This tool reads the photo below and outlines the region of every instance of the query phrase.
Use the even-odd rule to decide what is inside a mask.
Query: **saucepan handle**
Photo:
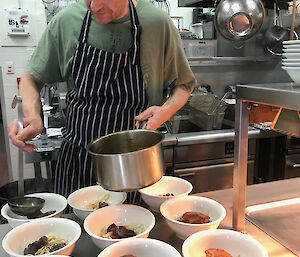
[[[19,160],[18,179],[18,195],[20,196],[24,196],[24,176],[23,172],[24,168],[23,163],[23,152],[22,148],[19,148]],[[18,115],[18,131],[20,132],[23,128],[23,119],[22,102],[22,98],[21,96],[17,96]]]
[[[145,129],[147,125],[148,120],[143,120],[145,121],[140,122],[138,129]]]

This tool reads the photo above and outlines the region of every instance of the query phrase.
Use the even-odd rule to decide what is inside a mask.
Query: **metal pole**
[[[248,103],[241,100],[238,97],[235,109],[235,134],[234,157],[234,163],[233,186],[233,229],[241,232],[245,232],[245,209],[246,195],[247,173],[248,149],[248,128],[249,116]]]

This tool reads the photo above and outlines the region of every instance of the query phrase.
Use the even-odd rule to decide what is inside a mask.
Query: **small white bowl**
[[[124,255],[129,254],[140,257],[151,257],[155,256],[160,257],[181,257],[181,255],[175,248],[168,244],[164,242],[158,240],[146,238],[136,238],[138,239],[127,240],[113,244],[108,247],[101,252],[97,257],[120,257]]]
[[[282,66],[282,69],[286,70],[287,72],[294,82],[299,83],[300,83],[300,67],[288,67]]]
[[[94,211],[94,210],[87,209],[87,205],[91,203],[93,203],[102,197],[107,194],[108,195],[108,199],[106,201],[108,205],[116,205],[121,204],[126,200],[127,194],[124,192],[114,192],[106,190],[100,186],[98,185],[94,185],[96,186],[91,186],[87,187],[77,190],[71,194],[68,198],[68,204],[72,207],[74,212],[76,216],[82,220],[84,220],[88,215]]]
[[[156,212],[159,212],[161,204],[167,200],[171,198],[181,197],[182,196],[186,196],[192,191],[193,187],[191,183],[184,179],[176,177],[168,176],[163,176],[158,182],[153,185],[140,190],[141,196],[145,203],[149,205],[150,209]],[[175,195],[173,196],[160,196],[158,195],[163,195],[169,193],[171,193]]]
[[[203,197],[197,196],[185,196],[187,197],[174,198],[167,201],[162,204],[160,208],[160,213],[164,216],[166,221],[168,225],[176,234],[180,238],[184,240],[190,235],[200,231],[211,229],[215,229],[219,226],[220,222],[224,219],[226,215],[226,211],[224,207],[219,203],[211,199]],[[200,212],[210,217],[211,222],[203,224],[190,224],[177,221],[185,212],[192,212]]]
[[[1,214],[8,222],[11,227],[14,228],[22,224],[36,220],[40,219],[56,217],[60,217],[62,214],[67,205],[67,199],[64,197],[58,194],[50,193],[33,193],[35,194],[30,194],[25,196],[32,196],[41,198],[45,200],[45,203],[41,211],[45,213],[46,212],[56,210],[54,211],[56,212],[51,215],[45,217],[33,219],[27,219],[27,217],[18,215],[11,211],[11,210],[7,204],[4,205],[1,210]]]
[[[186,257],[194,257],[205,256],[205,250],[212,248],[222,249],[226,251],[233,256],[250,257],[268,257],[268,254],[264,247],[256,240],[249,236],[235,231],[223,229],[213,230],[203,231],[196,233],[187,238],[183,244],[182,248],[183,256]]]
[[[155,224],[155,217],[151,212],[144,208],[134,205],[125,204],[123,205],[108,206],[97,210],[92,213],[85,219],[84,224],[84,229],[90,236],[95,245],[101,249],[103,249],[112,244],[120,241],[129,240],[135,238],[147,238],[150,232],[153,228]],[[99,235],[109,227],[108,226],[114,223],[119,226],[142,225],[145,228],[143,232],[133,237],[122,239],[110,239],[104,238]]]
[[[64,247],[56,251],[46,254],[49,255],[70,255],[74,248],[76,242],[79,238],[81,234],[81,229],[79,225],[75,222],[71,220],[62,218],[53,218],[49,219],[41,219],[37,220],[27,223],[21,225],[13,229],[6,234],[2,242],[2,246],[6,253],[13,257],[24,257],[23,250],[30,244],[37,240],[42,236],[53,235],[59,238],[66,240],[68,244]],[[41,256],[47,256],[45,255],[38,255]]]

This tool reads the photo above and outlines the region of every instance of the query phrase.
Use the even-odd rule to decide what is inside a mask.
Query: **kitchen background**
[[[237,47],[217,34],[213,25],[213,13],[214,1],[180,0],[157,1],[149,0],[169,13],[180,32],[184,48],[192,69],[197,79],[199,87],[203,86],[216,96],[220,97],[231,95],[234,99],[234,85],[242,84],[286,82],[292,81],[288,74],[281,67],[281,57],[273,55],[266,50],[263,38],[266,31],[273,23],[273,12],[272,8],[267,9],[266,21],[261,31],[241,47]],[[60,10],[75,1],[49,0],[13,0],[0,2],[0,66],[2,70],[0,74],[0,103],[1,107],[0,126],[0,186],[17,179],[18,165],[18,151],[9,141],[7,135],[7,124],[17,117],[17,112],[11,108],[12,99],[17,93],[17,80],[21,75],[49,20]],[[216,129],[212,127],[199,129],[186,121],[188,116],[184,111],[177,114],[170,122],[173,132],[176,136],[176,145],[172,144],[165,146],[166,166],[169,173],[173,173],[192,181],[196,191],[205,191],[232,186],[233,148],[233,139],[234,131],[232,126],[234,118],[234,108],[229,105],[225,114],[225,120],[229,122]],[[294,176],[298,176],[299,169],[286,173],[299,159],[298,146],[295,142],[288,141],[286,137],[275,133],[265,133],[254,129],[252,133],[258,135],[249,142],[249,170],[248,183],[254,183]],[[59,125],[63,115],[64,86],[48,85],[42,93],[47,105],[51,102],[52,106],[57,112],[52,111],[49,120],[53,126]],[[7,10],[20,9],[28,12],[30,36],[10,36],[7,32]],[[281,12],[284,27],[289,27],[291,22],[291,9],[287,3]],[[24,170],[25,178],[33,178],[35,175],[32,163],[27,163]],[[204,177],[214,180],[217,175],[220,179],[208,187]],[[296,14],[296,32],[300,29],[300,14]],[[194,134],[201,135],[204,139],[189,140]],[[42,172],[43,178],[47,176],[44,162],[42,162]],[[207,139],[207,135],[216,135],[214,139]],[[179,124],[182,131],[173,129]],[[288,153],[292,151],[293,155],[288,159]],[[275,163],[281,161],[280,166]]]

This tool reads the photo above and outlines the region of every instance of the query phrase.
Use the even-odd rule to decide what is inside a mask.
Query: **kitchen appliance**
[[[158,181],[164,175],[164,163],[162,147],[162,142],[164,138],[163,134],[155,130],[137,129],[133,130],[123,131],[110,134],[99,138],[88,144],[87,150],[92,156],[96,179],[99,184],[104,188],[113,191],[135,191],[151,185]]]
[[[265,16],[265,10],[263,5],[260,0],[249,0],[245,1],[241,0],[222,0],[217,7],[215,14],[215,25],[218,32],[226,39],[232,41],[244,41],[254,36],[261,28],[264,22]]]

